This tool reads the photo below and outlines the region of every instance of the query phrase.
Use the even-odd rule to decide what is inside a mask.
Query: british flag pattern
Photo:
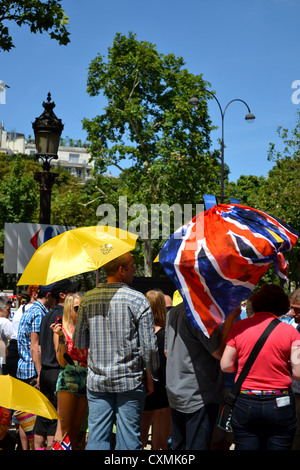
[[[205,335],[209,337],[214,330],[222,325],[225,319],[240,303],[248,298],[261,277],[274,262],[277,275],[286,279],[288,274],[288,265],[282,253],[291,250],[298,240],[298,232],[287,224],[259,210],[238,204],[219,204],[206,211],[199,213],[189,222],[178,229],[174,233],[159,252],[159,261],[166,273],[176,286],[182,296],[189,319],[196,328],[202,330]]]

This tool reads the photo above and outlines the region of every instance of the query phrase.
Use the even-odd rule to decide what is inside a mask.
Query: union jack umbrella
[[[182,296],[189,319],[196,328],[202,330],[205,335],[209,337],[214,329],[218,328],[223,324],[225,319],[242,301],[247,299],[261,277],[274,262],[277,274],[286,280],[288,271],[288,265],[282,253],[291,250],[299,238],[297,231],[277,219],[258,210],[238,204],[221,204],[214,206],[210,209],[197,215],[188,223],[179,228],[165,244],[159,253],[159,260],[169,278],[173,281]]]

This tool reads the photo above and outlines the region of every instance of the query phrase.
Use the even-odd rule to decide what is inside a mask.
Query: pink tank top
[[[66,339],[67,351],[69,355],[74,361],[78,361],[79,362],[81,367],[85,367],[87,366],[87,362],[88,348],[86,348],[81,350],[75,347],[74,343],[72,339],[68,334],[64,328],[63,329]]]

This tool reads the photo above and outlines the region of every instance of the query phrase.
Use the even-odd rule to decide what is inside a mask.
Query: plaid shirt
[[[31,340],[31,333],[33,332],[40,333],[40,325],[43,317],[48,311],[44,305],[40,302],[37,299],[29,309],[25,311],[21,318],[18,331],[18,350],[20,358],[18,362],[17,377],[24,380],[36,376],[37,374],[35,367],[32,360],[30,348]]]
[[[122,283],[108,283],[100,284],[94,289],[84,295],[80,304],[75,330],[73,334],[73,340],[77,348],[82,349],[88,347],[88,367],[87,388],[92,391],[117,392],[133,390],[144,380],[145,368],[149,369],[153,377],[156,378],[159,362],[157,344],[154,327],[154,320],[149,302],[144,295]]]

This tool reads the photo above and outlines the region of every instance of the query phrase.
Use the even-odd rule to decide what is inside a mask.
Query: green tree
[[[9,32],[9,27],[5,24],[10,21],[14,22],[19,26],[28,25],[32,33],[41,33],[45,31],[49,34],[51,38],[57,40],[60,45],[67,45],[70,41],[69,36],[70,34],[67,29],[68,19],[61,5],[62,1],[52,0],[47,0],[46,2],[39,0],[21,0],[17,1],[9,0],[2,0],[0,3],[0,50],[9,51],[14,47],[13,40]]]
[[[34,161],[30,155],[10,155],[0,154],[0,284],[2,288],[10,288],[14,287],[15,281],[14,276],[3,276],[2,272],[4,256],[4,233],[5,223],[39,223],[39,185],[34,178],[34,173],[41,170],[41,163]],[[54,170],[59,174],[57,182],[53,185],[51,200],[51,224],[80,226],[93,225],[97,223],[96,212],[96,196],[91,199],[91,195],[96,195],[100,193],[93,186],[93,180],[86,183],[89,189],[88,190],[81,180],[69,174],[67,170],[59,166]]]
[[[228,183],[228,189],[227,191],[230,196],[240,199],[241,204],[251,207],[257,202],[257,193],[264,184],[266,179],[262,176],[259,177],[254,175],[241,175],[238,179],[236,183],[232,182]]]
[[[137,40],[133,32],[126,37],[118,33],[112,47],[108,49],[108,61],[100,53],[90,64],[88,76],[88,92],[91,96],[104,95],[108,103],[103,113],[90,120],[85,118],[82,124],[88,135],[87,139],[90,143],[89,149],[100,172],[105,172],[109,166],[114,165],[119,171],[130,201],[142,203],[148,207],[152,204],[167,202],[191,203],[203,201],[202,194],[211,188],[215,189],[219,176],[218,152],[210,153],[210,132],[212,128],[207,111],[206,97],[204,93],[197,109],[190,108],[189,99],[201,85],[204,88],[208,86],[203,80],[201,75],[194,76],[185,69],[183,59],[172,54],[164,55],[159,53],[153,44]],[[144,241],[146,275],[151,275],[151,253],[150,238]]]
[[[7,156],[5,155],[1,156],[0,187],[0,226],[3,227],[5,222],[28,222],[35,218],[37,214],[38,202],[38,186],[34,179],[33,175],[34,171],[38,171],[38,164],[31,161],[31,157],[20,155]]]
[[[278,134],[282,141],[282,148],[276,147],[274,143],[270,143],[268,154],[268,159],[275,163],[273,168],[269,171],[268,176],[257,192],[252,195],[253,206],[262,210],[284,221],[300,233],[300,138],[300,113],[298,110],[296,125],[293,130],[284,129],[282,126],[278,127]],[[289,252],[284,255],[290,263],[290,274],[289,279],[297,285],[300,285],[300,246],[298,241],[295,247]]]

